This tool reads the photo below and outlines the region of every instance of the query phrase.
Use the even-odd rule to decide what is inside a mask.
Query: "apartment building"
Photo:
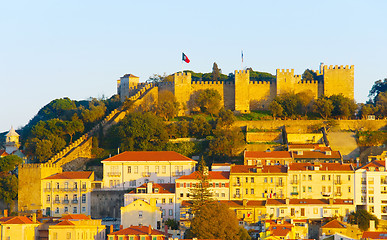
[[[127,151],[102,161],[103,165],[103,180],[104,188],[122,190],[138,187],[145,183],[151,182],[158,183],[174,183],[176,179],[184,175],[188,175],[194,172],[195,166],[197,162],[176,152],[170,151],[141,151],[135,152],[131,151]]]
[[[381,160],[375,160],[357,169],[355,173],[355,203],[358,208],[364,209],[373,214],[380,219],[387,220],[387,176],[386,165],[387,161]]]
[[[16,216],[8,217],[7,214],[5,216],[0,218],[0,239],[10,240],[15,239],[19,239],[28,240],[37,239],[38,235],[38,230],[39,222],[36,221],[36,218],[32,219],[28,218],[24,216]]]
[[[350,164],[334,163],[322,163],[316,162],[314,163],[290,163],[288,169],[288,188],[289,190],[287,198],[308,199],[328,198],[349,199],[353,199],[354,193],[354,166]]]
[[[162,217],[164,220],[169,219],[174,219],[179,220],[179,210],[176,199],[175,190],[175,184],[171,183],[162,183],[158,184],[158,183],[149,182],[144,184],[132,191],[124,195],[124,206],[126,206],[137,200],[141,199],[149,203],[151,199],[156,199],[156,206],[160,209],[162,213]]]
[[[80,213],[90,215],[90,196],[92,189],[92,184],[94,180],[94,172],[88,171],[79,172],[66,172],[58,173],[42,179],[41,184],[42,191],[41,200],[43,215],[59,217],[63,214],[78,214]]]
[[[149,202],[147,202],[141,199],[138,199],[121,208],[121,225],[125,228],[135,225],[144,226],[150,226],[153,228],[161,229],[162,225],[162,213],[159,207],[156,206],[156,199],[151,198]]]
[[[267,150],[269,151],[244,151],[244,165],[252,165],[256,166],[261,167],[264,165],[277,165],[275,164],[287,165],[293,161],[292,157],[291,152],[285,151],[273,151]]]
[[[264,200],[270,198],[284,198],[287,194],[287,168],[282,165],[265,165],[261,167],[244,165],[237,165],[231,166],[230,179],[230,200]]]

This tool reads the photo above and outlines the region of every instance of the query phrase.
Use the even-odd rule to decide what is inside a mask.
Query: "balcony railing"
[[[76,204],[78,204],[78,200],[72,200],[71,203]]]
[[[329,192],[321,192],[322,196],[327,197],[328,197],[333,193]]]
[[[240,194],[234,194],[234,198],[240,198],[241,197]]]
[[[362,182],[360,183],[365,185],[366,183],[366,181],[360,181]]]
[[[149,172],[142,172],[142,176],[145,177],[150,177],[151,173]]]
[[[337,180],[333,183],[336,185],[341,185],[342,183],[342,181],[341,180]]]
[[[54,200],[54,203],[59,204],[60,204],[60,200]]]
[[[82,193],[83,192],[86,192],[87,190],[87,188],[81,188]]]
[[[289,194],[293,196],[294,195],[298,195],[298,192],[292,192]]]
[[[44,188],[44,192],[50,192],[51,190],[51,188]]]
[[[387,194],[387,191],[381,191],[381,194]]]
[[[121,172],[109,172],[106,174],[110,177],[114,177],[121,176]]]
[[[179,176],[183,176],[184,174],[184,172],[174,172],[173,171],[172,176],[176,177]]]
[[[298,180],[291,180],[290,183],[293,184],[298,184]]]
[[[337,192],[336,191],[335,196],[341,196],[343,194],[341,192]]]
[[[238,183],[234,183],[234,186],[240,186],[242,184]]]
[[[275,185],[278,187],[283,187],[284,184],[281,182],[280,182]]]
[[[63,200],[62,203],[64,204],[68,204],[69,202],[69,200]]]
[[[369,190],[368,193],[369,194],[374,194],[374,191],[373,190]]]

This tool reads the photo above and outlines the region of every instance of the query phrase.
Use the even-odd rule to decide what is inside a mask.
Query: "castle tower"
[[[44,163],[46,164],[24,164],[18,167],[18,174],[18,211],[32,211],[41,210],[42,206],[42,201],[46,201],[44,191],[50,189],[46,186],[41,186],[41,179],[52,175],[58,173],[62,172],[62,168],[54,164]],[[53,186],[50,187],[52,190]]]
[[[296,79],[294,75],[294,69],[277,69],[276,72],[276,95],[282,94],[288,92],[294,92],[295,82],[296,84]]]
[[[126,74],[118,80],[117,81],[117,92],[119,95],[122,102],[128,97],[130,97],[131,93],[131,91],[130,90],[136,87],[139,83],[139,77],[136,76],[132,74]]]
[[[6,141],[4,147],[5,145],[5,151],[9,154],[10,154],[16,150],[18,150],[20,146],[19,137],[20,135],[15,131],[13,127],[12,126],[10,130],[6,135]]]
[[[249,90],[250,74],[249,70],[235,70],[235,111],[242,113],[246,113],[250,112],[250,107]]]
[[[344,67],[343,65],[339,66],[337,65],[333,66],[329,66],[323,65],[323,95],[330,96],[336,94],[342,94],[346,97],[354,99],[354,65],[349,66],[347,65]]]
[[[191,92],[191,82],[192,78],[191,77],[191,73],[189,72],[183,73],[179,72],[174,74],[174,92],[173,92],[176,98],[177,102],[179,102],[180,108],[178,116],[186,115],[188,112],[187,108],[189,100],[190,100]]]

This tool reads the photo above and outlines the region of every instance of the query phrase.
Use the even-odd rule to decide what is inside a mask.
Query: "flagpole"
[[[182,71],[182,76],[184,71],[184,69],[183,71],[184,67],[184,63],[183,58],[181,59]],[[182,51],[182,57],[183,55],[184,54]]]
[[[241,50],[241,70],[243,70],[243,50]]]

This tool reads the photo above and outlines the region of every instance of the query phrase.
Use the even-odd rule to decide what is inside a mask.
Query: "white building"
[[[184,175],[188,175],[194,172],[195,166],[197,162],[176,152],[170,151],[127,151],[102,161],[103,165],[103,180],[104,188],[115,189],[119,189],[119,190],[139,187],[144,183],[152,182],[157,183],[174,183],[176,179]]]
[[[170,219],[174,219],[179,221],[179,210],[176,203],[175,184],[171,183],[164,183],[156,184],[158,183],[148,182],[150,183],[145,183],[131,192],[124,195],[124,207],[139,199],[143,200],[146,202],[150,203],[151,199],[156,199],[156,205],[162,212],[162,216],[163,220]]]
[[[386,165],[387,161],[381,160],[375,160],[361,167],[355,171],[355,203],[358,208],[364,209],[373,214],[378,218],[381,219],[387,220],[387,176]]]

